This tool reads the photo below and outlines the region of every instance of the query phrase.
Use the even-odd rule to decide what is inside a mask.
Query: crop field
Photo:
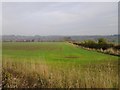
[[[3,42],[2,45],[2,83],[3,81],[2,87],[5,88],[118,88],[118,56],[115,56],[101,53],[94,51],[89,51],[79,47],[66,42]]]

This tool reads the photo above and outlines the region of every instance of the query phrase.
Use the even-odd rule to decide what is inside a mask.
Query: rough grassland
[[[2,53],[3,75],[2,79],[3,83],[3,88],[19,88],[32,88],[36,87],[43,88],[90,88],[117,88],[118,86],[118,58],[120,57],[100,53],[93,51],[84,50],[84,49],[77,47],[65,42],[38,42],[40,43],[34,42],[3,42]]]

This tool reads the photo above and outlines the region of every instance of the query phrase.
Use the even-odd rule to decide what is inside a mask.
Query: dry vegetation
[[[118,86],[118,71],[117,63],[110,63],[92,64],[82,65],[78,65],[74,63],[70,64],[66,64],[66,66],[58,64],[53,66],[50,65],[45,62],[43,62],[37,63],[32,61],[30,62],[20,62],[22,63],[15,62],[9,59],[8,59],[3,62],[3,87],[6,88],[45,88],[84,88],[117,88]]]

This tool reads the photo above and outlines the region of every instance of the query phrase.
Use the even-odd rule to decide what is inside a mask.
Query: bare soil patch
[[[78,56],[66,56],[63,58],[70,58],[68,59],[72,58],[70,59],[77,58],[81,58]]]

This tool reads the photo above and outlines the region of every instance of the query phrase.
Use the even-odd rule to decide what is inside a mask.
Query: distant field
[[[2,52],[3,68],[3,87],[13,87],[26,88],[31,87],[54,88],[83,88],[112,88],[117,88],[118,86],[118,58],[120,57],[105,54],[96,52],[97,51],[89,51],[73,45],[66,42],[3,42]]]

